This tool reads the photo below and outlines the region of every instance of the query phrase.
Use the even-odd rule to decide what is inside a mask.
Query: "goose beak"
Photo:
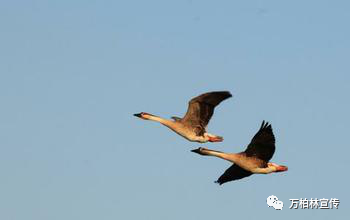
[[[132,114],[137,117],[142,118],[142,113],[138,113],[136,114]]]
[[[201,150],[200,152],[201,148],[196,148],[198,149],[194,149],[190,151],[196,153],[201,154]]]

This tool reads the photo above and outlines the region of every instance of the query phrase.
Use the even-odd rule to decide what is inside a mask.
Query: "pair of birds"
[[[271,125],[267,122],[263,121],[260,128],[251,141],[244,152],[236,153],[226,153],[205,148],[200,147],[191,151],[203,155],[217,157],[231,162],[234,164],[226,170],[218,179],[215,183],[222,184],[231,181],[241,179],[249,176],[253,174],[267,174],[275,172],[282,172],[288,170],[287,166],[284,166],[269,162],[275,151],[275,139]],[[143,112],[133,115],[142,119],[156,121],[166,126],[178,134],[190,141],[203,143],[210,142],[219,142],[223,141],[223,137],[208,133],[206,128],[214,112],[215,107],[228,98],[232,97],[231,93],[227,91],[216,91],[202,94],[190,100],[187,112],[183,118],[176,117],[172,117],[173,121],[162,118],[148,113]]]

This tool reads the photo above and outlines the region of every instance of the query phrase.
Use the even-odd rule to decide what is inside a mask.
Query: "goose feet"
[[[223,138],[219,136],[209,136],[209,142],[222,142],[223,140]]]

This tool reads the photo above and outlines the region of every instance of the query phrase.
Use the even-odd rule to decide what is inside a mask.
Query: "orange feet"
[[[277,168],[276,172],[281,172],[288,171],[288,167],[286,166],[279,165]]]
[[[222,142],[223,140],[223,138],[219,136],[209,136],[209,142]]]

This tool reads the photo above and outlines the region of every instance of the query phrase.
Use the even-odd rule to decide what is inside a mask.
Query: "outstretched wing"
[[[190,100],[187,112],[183,118],[181,120],[184,124],[188,124],[192,127],[198,127],[200,132],[205,132],[205,128],[209,122],[214,112],[214,108],[218,105],[224,100],[233,96],[227,91],[217,91],[215,92],[211,92],[203,94]]]
[[[259,130],[255,135],[245,151],[246,155],[250,157],[256,157],[267,162],[271,159],[275,151],[275,138],[272,129],[271,125],[267,122],[263,121],[261,126]]]
[[[221,175],[216,182],[217,183],[221,185],[227,182],[244,178],[249,176],[253,174],[249,171],[245,170],[237,165],[235,164],[232,165],[232,166],[227,169],[224,173],[224,174]]]

